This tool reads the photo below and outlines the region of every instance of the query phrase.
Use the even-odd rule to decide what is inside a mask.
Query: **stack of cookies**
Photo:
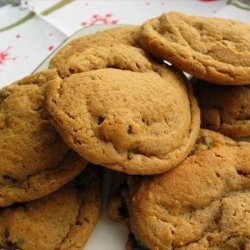
[[[132,250],[155,249],[250,249],[250,144],[246,142],[237,142],[223,135],[234,137],[250,136],[250,93],[248,87],[250,83],[250,25],[226,19],[188,16],[180,13],[171,12],[145,22],[142,26],[122,27],[100,32],[71,41],[56,54],[50,63],[50,69],[27,77],[0,90],[0,164],[2,168],[0,194],[1,217],[0,222],[0,249],[50,250],[61,249],[82,249],[97,221],[100,213],[101,181],[101,166],[114,170],[112,186],[107,206],[107,213],[112,220],[127,223],[130,233],[126,248]],[[217,131],[201,129],[200,126]]]
[[[0,149],[1,155],[0,160],[1,172],[0,201],[1,210],[0,225],[0,249],[22,249],[29,250],[37,249],[41,250],[60,249],[81,249],[91,233],[98,219],[100,211],[100,170],[96,167],[92,167],[90,171],[84,168],[89,164],[66,145],[52,125],[49,120],[45,105],[45,90],[48,84],[59,78],[55,70],[48,70],[37,74],[29,76],[4,88],[0,92]]]

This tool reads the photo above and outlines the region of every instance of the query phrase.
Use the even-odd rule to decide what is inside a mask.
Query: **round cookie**
[[[201,127],[208,128],[217,131],[228,136],[235,137],[239,137],[250,136],[250,86],[221,86],[208,83],[195,79],[194,84],[195,93],[198,100],[201,111]]]
[[[139,40],[143,48],[147,51],[163,59],[167,60],[176,66],[200,79],[220,84],[241,85],[250,83],[250,25],[236,21],[219,18],[214,18],[194,16],[189,16],[176,12],[163,13],[163,15],[159,17],[145,22],[142,26]]]
[[[55,70],[48,70],[27,77],[10,85],[0,90],[0,167],[0,206],[6,206],[16,202],[20,202],[32,200],[46,195],[54,191],[72,179],[82,171],[86,165],[86,161],[73,152],[63,141],[48,119],[44,104],[44,96],[45,88],[48,83],[59,79]]]
[[[66,77],[61,70],[61,68],[67,61],[69,57],[76,53],[80,53],[84,51],[89,47],[98,46],[109,46],[115,43],[120,43],[129,45],[134,46],[138,46],[139,26],[126,26],[122,27],[114,28],[103,31],[98,32],[91,35],[85,36],[75,39],[70,42],[57,52],[50,62],[49,68],[57,68],[58,72],[61,77]]]
[[[146,175],[164,172],[174,167],[187,156],[197,138],[200,124],[199,110],[190,85],[186,79],[172,69],[149,60],[141,50],[127,45],[118,45],[108,48],[90,49],[81,54],[76,56],[77,60],[69,67],[76,73],[65,79],[55,81],[49,85],[46,93],[47,99],[47,108],[51,121],[69,146],[89,161],[116,170],[130,174],[141,174]],[[88,72],[78,73],[82,70]]]
[[[16,204],[10,207],[2,208],[0,214],[0,249],[37,250],[53,250],[57,249],[64,250],[82,249],[92,232],[96,224],[100,214],[101,201],[100,192],[100,176],[96,173],[87,169],[79,176],[74,180],[55,192],[47,196],[37,200],[26,203]]]
[[[127,249],[173,249],[192,250],[221,249],[248,249],[250,243],[249,239],[250,235],[249,227],[250,215],[249,211],[250,201],[250,143],[237,143],[215,132],[202,130],[193,151],[178,167],[166,173],[157,176],[136,178],[128,176],[126,184],[120,192],[121,196],[121,204],[126,204],[128,213],[127,219],[131,232],[130,239],[127,245]],[[115,215],[110,210],[111,218]],[[109,207],[114,210],[114,205]]]

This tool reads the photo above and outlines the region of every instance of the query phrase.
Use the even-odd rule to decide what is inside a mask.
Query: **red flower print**
[[[48,47],[49,52],[50,51],[54,49],[54,46],[52,45]]]
[[[200,0],[198,1],[205,2],[210,2],[219,1],[217,0]]]
[[[3,51],[0,50],[0,66],[2,63],[2,65],[6,62],[4,61],[10,60],[15,61],[17,57],[11,57],[10,54],[11,54],[10,51],[12,48],[13,47],[9,47]]]
[[[99,15],[100,14],[96,14],[92,15],[91,19],[89,21],[85,21],[81,22],[81,25],[84,26],[91,26],[97,24],[115,24],[119,21],[117,19],[113,19],[113,15],[110,13],[108,13],[103,16]]]

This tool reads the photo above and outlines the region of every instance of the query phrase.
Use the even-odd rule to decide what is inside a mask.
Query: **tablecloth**
[[[60,44],[77,30],[88,26],[100,24],[140,24],[147,19],[157,16],[164,12],[171,11],[180,11],[189,14],[211,16],[216,16],[237,19],[246,22],[250,22],[250,8],[248,4],[249,0],[74,0],[31,0],[27,1],[17,0],[9,0],[8,3],[17,3],[18,5],[7,4],[0,8],[0,87],[19,79],[29,74]]]

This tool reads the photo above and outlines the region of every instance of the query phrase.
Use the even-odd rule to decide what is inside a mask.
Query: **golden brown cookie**
[[[57,69],[62,77],[65,78],[73,74],[99,69],[108,68],[114,68],[126,70],[137,71],[145,71],[151,69],[151,62],[146,56],[143,51],[137,48],[134,48],[131,46],[120,44],[115,44],[108,47],[98,47],[90,48],[86,49],[83,53],[76,53],[70,56],[65,63],[59,65]]]
[[[141,50],[127,45],[119,45],[107,48],[90,49],[79,55],[71,69],[76,69],[76,73],[65,79],[52,82],[47,88],[47,108],[52,122],[68,145],[81,155],[91,162],[130,174],[140,174],[144,175],[160,173],[171,169],[184,159],[191,149],[198,135],[200,121],[199,110],[190,85],[186,78],[172,69],[149,60]],[[78,73],[82,70],[88,72]]]
[[[69,57],[76,53],[81,53],[86,49],[90,47],[97,46],[109,46],[115,43],[120,43],[129,45],[134,46],[138,46],[139,26],[125,26],[123,27],[114,28],[103,31],[101,31],[91,35],[81,37],[70,42],[65,46],[61,49],[58,52],[52,59],[49,66],[51,68],[57,68],[60,76],[65,77],[62,71],[61,72],[61,67],[66,63]]]
[[[158,18],[155,18],[145,22],[142,26],[140,36],[140,42],[142,47],[147,51],[170,62],[174,65],[191,74],[201,79],[220,84],[242,85],[250,83],[250,25],[236,21],[219,18],[204,17],[196,16],[189,16],[176,12],[165,13]]]
[[[55,192],[47,196],[37,200],[26,203],[16,204],[10,207],[3,208],[0,212],[0,249],[37,250],[53,250],[57,249],[64,250],[82,249],[92,232],[96,224],[100,214],[101,201],[100,194],[100,176],[96,173],[87,169],[79,176],[74,180]]]
[[[221,86],[207,83],[203,81],[196,79],[194,83],[195,92],[201,109],[201,125],[202,127],[211,129],[232,137],[239,137],[250,136],[250,85],[244,86]]]
[[[106,209],[107,215],[110,219],[116,222],[122,221],[126,221],[128,218],[128,212],[125,201],[123,198],[124,197],[126,192],[127,192],[127,179],[128,175],[115,171],[112,173],[111,182],[111,186],[110,191],[108,197],[107,205]]]
[[[193,151],[178,167],[164,174],[150,177],[128,177],[126,183],[120,186],[120,192],[122,208],[116,214],[127,209],[128,216],[126,220],[128,221],[131,233],[126,249],[157,249],[161,250],[170,249],[194,250],[217,249],[247,249],[250,243],[250,215],[249,211],[250,203],[250,143],[237,143],[215,132],[207,130],[202,130]],[[113,206],[109,206],[112,220],[114,213],[114,195],[112,196]],[[124,214],[120,213],[120,219],[124,219]]]
[[[45,88],[48,82],[58,81],[59,78],[55,70],[47,70],[27,77],[10,85],[0,90],[0,188],[0,206],[6,206],[16,202],[20,202],[32,200],[46,195],[54,191],[72,179],[82,171],[86,165],[86,161],[73,152],[62,140],[57,132],[50,123],[48,119],[44,104],[44,96]]]

